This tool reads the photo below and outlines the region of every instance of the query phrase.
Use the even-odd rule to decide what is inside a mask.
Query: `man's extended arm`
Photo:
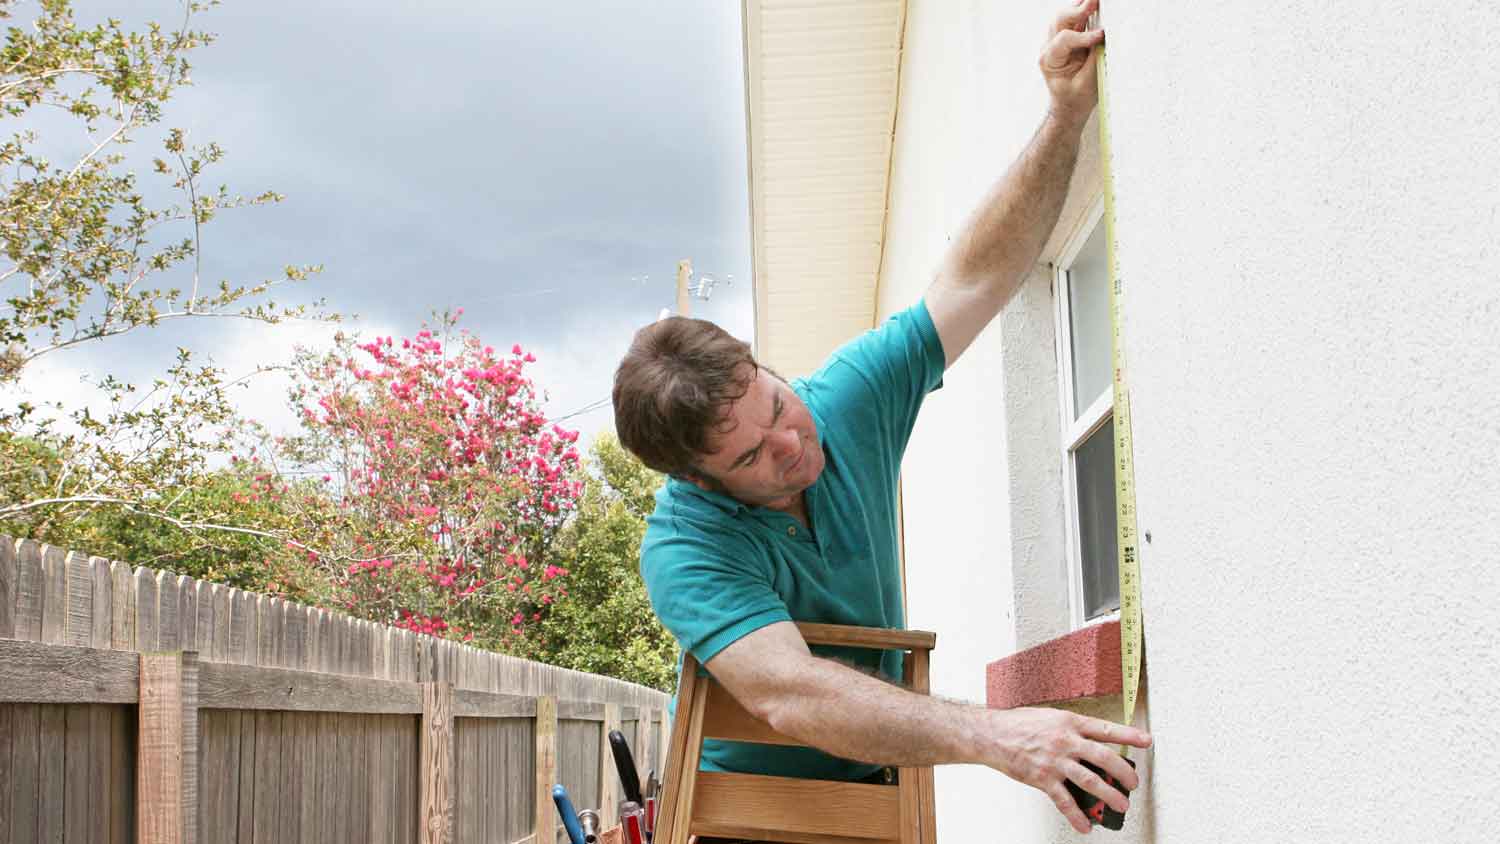
[[[1028,146],[978,205],[950,246],[936,277],[923,296],[945,350],[946,365],[951,366],[980,332],[1000,312],[1035,263],[1061,212],[1079,151],[1081,133],[1098,96],[1093,48],[1103,41],[1103,31],[1081,32],[1098,0],[1086,0],[1069,8],[1054,21],[1051,38],[1039,62],[1051,96],[1049,111]]]
[[[712,675],[754,715],[792,738],[839,757],[892,766],[961,763],[984,764],[1046,793],[1077,830],[1086,832],[1090,825],[1063,785],[1067,778],[1122,812],[1129,806],[1126,797],[1078,763],[1083,758],[1114,776],[1131,789],[1139,783],[1136,773],[1103,741],[1149,747],[1149,737],[1141,731],[1096,719],[1052,709],[993,710],[912,693],[844,665],[812,655],[793,624],[784,622],[763,627],[730,645],[705,664]]]

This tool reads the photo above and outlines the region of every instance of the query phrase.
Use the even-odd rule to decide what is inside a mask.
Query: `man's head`
[[[710,322],[671,316],[640,329],[615,374],[613,398],[617,432],[623,445],[650,467],[711,490],[724,492],[746,504],[780,506],[811,485],[823,468],[824,457],[810,411],[785,381],[753,360],[749,346]]]

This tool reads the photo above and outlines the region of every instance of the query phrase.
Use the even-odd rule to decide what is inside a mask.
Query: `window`
[[[1112,376],[1109,285],[1102,202],[1097,202],[1066,247],[1057,266],[1055,281],[1062,432],[1061,452],[1063,460],[1072,615],[1075,628],[1119,610],[1116,514],[1113,468]]]

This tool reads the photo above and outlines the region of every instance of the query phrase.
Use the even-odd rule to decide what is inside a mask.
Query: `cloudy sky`
[[[607,396],[613,368],[634,330],[674,303],[675,262],[682,257],[722,282],[709,301],[693,301],[694,312],[749,340],[752,322],[739,3],[732,2],[575,0],[483,3],[463,0],[228,0],[196,20],[220,40],[194,54],[194,86],[180,93],[162,124],[139,135],[137,147],[154,154],[168,125],[187,128],[191,142],[218,141],[228,154],[206,179],[247,195],[271,188],[288,197],[281,205],[226,214],[204,229],[204,278],[239,282],[274,277],[285,264],[323,264],[326,270],[291,299],[326,298],[331,309],[360,315],[353,327],[365,334],[412,334],[432,310],[461,305],[466,326],[497,348],[519,343],[539,357],[534,373],[551,396],[546,409],[555,418]],[[34,398],[87,396],[86,378],[110,373],[139,380],[162,370],[176,344],[206,352],[234,375],[287,358],[294,344],[322,343],[332,330],[319,324],[274,326],[217,320],[205,325],[178,324],[44,358],[27,373],[24,389]],[[75,0],[81,24],[105,13],[176,23],[181,7],[172,0]],[[276,427],[290,424],[281,385],[271,376],[244,393],[247,413]],[[613,426],[608,406],[569,420],[588,436]]]

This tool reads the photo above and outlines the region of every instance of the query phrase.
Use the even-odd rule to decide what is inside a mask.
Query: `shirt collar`
[[[738,515],[749,510],[748,506],[728,495],[719,492],[702,489],[695,484],[675,478],[669,478],[667,482],[669,494],[689,500],[699,501],[716,510],[731,515]]]

